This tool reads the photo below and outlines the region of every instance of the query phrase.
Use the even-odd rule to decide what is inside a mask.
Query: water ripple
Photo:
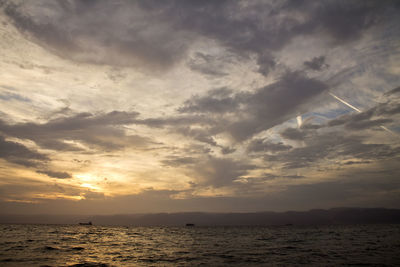
[[[254,265],[287,265],[326,266],[349,265],[400,266],[400,225],[371,225],[304,227],[195,227],[191,228],[181,227],[113,227],[95,226],[85,227],[73,225],[0,225],[0,265],[23,266],[181,266],[195,265],[216,266],[239,265],[243,266]]]

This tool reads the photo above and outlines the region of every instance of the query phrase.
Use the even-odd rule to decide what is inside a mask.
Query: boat
[[[79,225],[92,225],[92,222],[90,221],[88,222],[80,222]]]
[[[196,225],[192,223],[186,223],[186,226],[189,227],[193,227]]]

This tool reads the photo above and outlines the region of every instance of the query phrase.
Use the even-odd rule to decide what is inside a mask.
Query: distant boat
[[[192,223],[187,223],[186,226],[189,227],[194,227],[196,225]]]
[[[92,225],[92,222],[90,221],[88,222],[80,222],[79,225]]]

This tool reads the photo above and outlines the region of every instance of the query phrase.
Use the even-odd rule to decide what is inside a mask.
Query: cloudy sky
[[[348,206],[400,208],[400,2],[387,0],[379,1],[267,1],[193,1],[189,0],[153,1],[58,0],[18,1],[1,0],[0,8],[0,208],[3,213],[103,214],[145,212],[299,210]]]

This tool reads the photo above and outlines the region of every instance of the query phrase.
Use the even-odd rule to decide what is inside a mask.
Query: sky
[[[104,214],[196,211],[225,212],[279,211],[339,207],[377,207],[400,208],[400,2],[387,0],[283,1],[205,1],[185,0],[154,1],[56,0],[18,1],[0,0],[0,213],[31,214]]]

